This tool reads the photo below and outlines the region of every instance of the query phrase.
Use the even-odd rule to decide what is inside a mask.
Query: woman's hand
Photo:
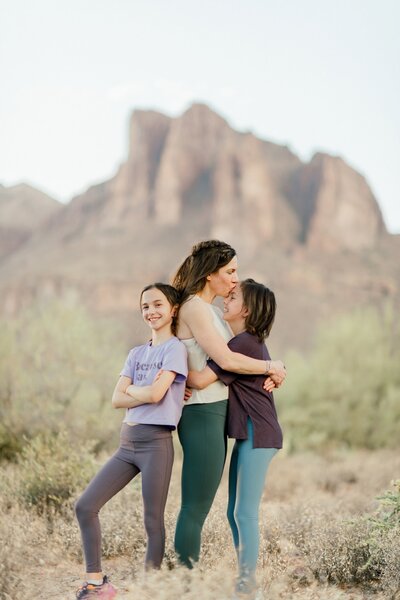
[[[268,377],[264,383],[264,387],[267,391],[271,391],[275,388],[279,388],[283,383],[286,377],[286,369],[284,364],[280,359],[275,361],[270,361],[270,366],[268,372]]]

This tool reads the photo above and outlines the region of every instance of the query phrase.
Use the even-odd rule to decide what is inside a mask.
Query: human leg
[[[234,515],[236,500],[237,476],[238,454],[238,445],[235,441],[231,456],[229,468],[229,485],[228,498],[227,517],[231,529],[234,545],[237,555],[239,551],[239,534]]]
[[[104,504],[123,488],[138,474],[139,470],[135,465],[129,463],[121,457],[121,449],[119,449],[102,468],[92,480],[75,505],[76,515],[80,526],[87,573],[88,577],[93,576],[102,578],[101,567],[101,533],[98,513]]]
[[[199,560],[202,527],[210,509],[222,476],[226,455],[226,445],[225,426],[227,401],[214,402],[216,403],[191,405],[185,407],[178,430],[184,456],[182,471],[182,501],[175,534],[175,549],[180,561],[190,568]]]
[[[238,554],[239,564],[239,583],[242,578],[242,586],[255,587],[255,575],[259,546],[259,526],[258,517],[259,507],[265,483],[265,480],[269,465],[277,450],[273,448],[253,448],[253,436],[252,425],[249,418],[248,425],[248,440],[238,441],[238,459],[237,466],[236,499],[234,511],[234,519],[238,528],[239,540],[239,550]]]
[[[142,491],[144,510],[144,522],[148,540],[145,561],[145,568],[159,568],[163,559],[165,547],[165,537],[164,514],[173,464],[174,452],[171,433],[166,436],[143,444],[143,450],[138,460],[142,475]]]

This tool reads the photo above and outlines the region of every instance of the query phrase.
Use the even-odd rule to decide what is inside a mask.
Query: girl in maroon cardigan
[[[238,558],[239,574],[236,584],[234,598],[254,600],[262,597],[261,590],[257,590],[255,574],[259,545],[259,534],[258,513],[269,463],[282,445],[282,432],[278,422],[272,392],[267,392],[263,387],[265,377],[261,375],[243,375],[223,370],[212,359],[201,372],[189,371],[188,386],[201,389],[218,378],[229,386],[228,423],[228,436],[236,439],[231,458],[229,473],[229,500],[227,513]],[[270,332],[275,317],[276,305],[274,293],[263,285],[250,279],[240,282],[224,301],[224,318],[229,324],[235,337],[228,343],[231,350],[258,359],[271,360],[264,342]]]

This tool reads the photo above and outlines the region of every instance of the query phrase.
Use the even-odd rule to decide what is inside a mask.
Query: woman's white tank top
[[[188,404],[210,403],[222,400],[227,399],[228,395],[228,388],[219,380],[200,390],[192,389],[192,397],[184,404]],[[188,354],[188,364],[189,370],[195,370],[200,371],[205,367],[208,357],[195,338],[190,338],[186,339],[181,339],[182,343],[186,346]],[[211,312],[211,316],[216,330],[223,338],[227,342],[232,338],[232,334],[227,324],[223,319],[221,312],[219,308],[200,299],[203,302],[208,306]]]

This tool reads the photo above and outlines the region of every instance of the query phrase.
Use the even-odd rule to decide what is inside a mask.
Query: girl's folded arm
[[[127,387],[126,392],[130,397],[141,404],[147,403],[151,403],[155,404],[161,401],[176,377],[176,373],[173,371],[161,371],[156,377],[151,385],[143,386],[139,386],[131,384]]]
[[[134,398],[127,393],[128,388],[132,383],[132,378],[125,376],[120,376],[119,380],[118,380],[112,396],[112,406],[115,408],[133,408],[142,404],[148,403],[150,401],[143,399],[138,399]]]

